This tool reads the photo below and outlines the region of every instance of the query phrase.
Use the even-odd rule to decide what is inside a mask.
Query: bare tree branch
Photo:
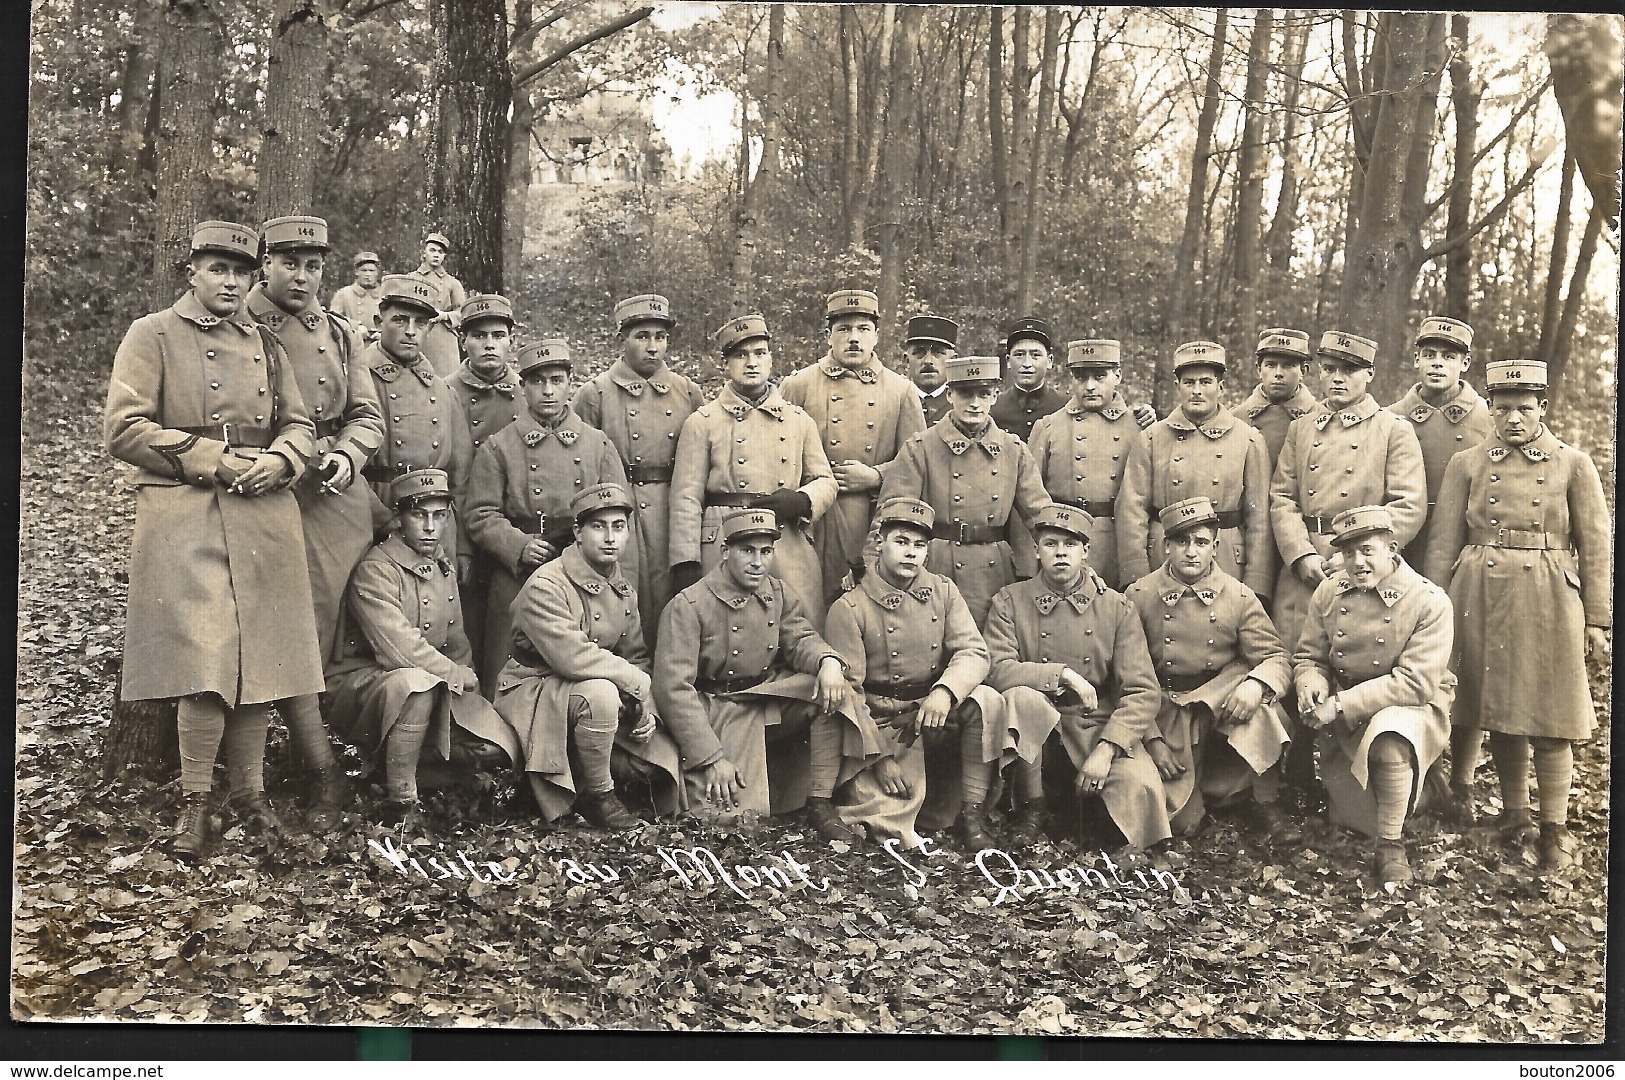
[[[1496,145],[1506,140],[1520,120],[1538,105],[1542,96],[1551,85],[1551,79],[1549,75],[1518,108],[1503,129],[1490,140],[1478,148],[1473,156],[1469,170],[1475,170]],[[1448,187],[1441,194],[1427,204],[1421,220],[1427,220],[1443,206],[1448,197]]]
[[[510,57],[516,57],[525,51],[535,39],[540,32],[551,26],[586,6],[586,0],[571,0],[571,2],[559,3],[546,13],[535,19],[511,41],[509,51]]]
[[[649,17],[654,11],[653,6],[644,6],[636,9],[608,23],[568,41],[540,60],[521,71],[514,77],[513,86],[516,91],[578,51],[615,34]]]
[[[350,16],[352,20],[359,21],[376,12],[400,2],[402,0],[373,0],[359,9]]]
[[[1438,258],[1468,242],[1479,233],[1500,219],[1510,207],[1513,201],[1530,186],[1555,149],[1556,140],[1548,140],[1546,144],[1538,151],[1523,175],[1503,196],[1499,201],[1476,222],[1458,236],[1447,237],[1423,251],[1420,261],[1424,263]]]

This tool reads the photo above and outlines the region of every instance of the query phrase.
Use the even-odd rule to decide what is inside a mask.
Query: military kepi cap
[[[327,221],[319,217],[309,216],[285,216],[271,219],[264,223],[262,234],[265,248],[268,252],[272,251],[306,249],[330,250]]]
[[[668,326],[675,326],[675,320],[671,314],[671,306],[667,297],[657,294],[643,294],[621,300],[614,308],[614,317],[618,330],[636,322],[651,321],[664,323]]]
[[[913,316],[907,321],[905,344],[910,344],[917,341],[930,342],[945,345],[951,348],[956,348],[959,329],[958,324],[950,319],[929,315]]]
[[[1377,342],[1361,336],[1335,330],[1324,333],[1321,338],[1317,352],[1322,355],[1357,365],[1374,369],[1376,365]]]
[[[579,525],[595,514],[612,510],[620,510],[630,514],[635,508],[634,502],[621,485],[607,482],[590,487],[578,493],[571,501],[570,511]]]
[[[1060,503],[1052,503],[1037,514],[1031,524],[1034,535],[1041,529],[1053,529],[1088,540],[1094,519],[1088,512],[1078,507]]]
[[[879,316],[879,300],[875,293],[864,290],[842,290],[828,295],[826,302],[826,319],[832,320],[843,315],[857,315],[866,316],[878,322]]]
[[[738,345],[756,338],[771,339],[764,317],[756,312],[726,321],[713,335],[713,340],[719,353],[725,354]]]
[[[390,482],[391,505],[398,505],[404,501],[415,502],[432,497],[450,498],[449,479],[447,472],[438,469],[426,468],[405,473]]]
[[[433,243],[439,245],[442,249],[449,252],[450,247],[450,243],[446,235],[440,232],[430,232],[425,237],[424,244]]]
[[[935,512],[931,505],[921,500],[907,497],[896,497],[889,499],[878,508],[875,518],[875,528],[882,531],[887,525],[898,524],[911,526],[929,535],[935,523]]]
[[[1486,365],[1484,378],[1486,392],[1498,390],[1546,391],[1548,387],[1548,367],[1544,361],[1529,359],[1509,359],[1490,362]]]
[[[1053,345],[1050,326],[1046,320],[1035,316],[1025,316],[1006,325],[1003,329],[1004,341],[1003,349],[1006,353],[1018,340],[1027,339],[1036,340],[1048,350],[1053,351]]]
[[[1066,365],[1069,370],[1084,369],[1107,369],[1121,366],[1121,343],[1114,339],[1080,339],[1068,343]]]
[[[369,264],[377,265],[381,264],[381,260],[378,254],[372,251],[361,251],[355,255],[352,261],[353,266],[356,268]]]
[[[1391,513],[1386,506],[1373,505],[1350,508],[1333,517],[1332,526],[1334,534],[1332,544],[1339,547],[1352,543],[1368,535],[1381,532],[1394,533],[1394,526]]]
[[[1176,502],[1159,511],[1159,521],[1165,536],[1172,537],[1197,526],[1210,524],[1217,526],[1219,519],[1217,513],[1210,499],[1202,496]]]
[[[512,327],[514,320],[511,304],[507,298],[497,294],[477,294],[468,298],[460,310],[460,321],[465,328],[472,322],[493,319],[500,319],[505,321]]]
[[[754,536],[769,536],[775,539],[780,538],[781,532],[774,511],[763,509],[741,509],[732,512],[723,519],[722,532],[724,541],[730,541],[739,537]]]
[[[1473,333],[1471,327],[1464,322],[1443,316],[1430,316],[1423,319],[1418,331],[1415,344],[1419,345],[1425,341],[1433,341],[1452,346],[1466,352],[1470,352]]]
[[[533,371],[548,367],[562,367],[568,371],[572,369],[572,359],[569,345],[566,339],[557,337],[543,339],[523,347],[519,352],[516,364],[517,373],[522,377]]]
[[[1177,376],[1183,369],[1196,366],[1208,366],[1216,368],[1223,374],[1227,369],[1226,352],[1222,345],[1211,341],[1194,341],[1181,344],[1176,348],[1173,359],[1173,372]]]
[[[996,385],[1001,382],[1000,363],[998,357],[984,356],[966,356],[947,360],[944,365],[946,381],[951,386]]]
[[[1255,351],[1255,357],[1260,358],[1271,355],[1283,357],[1301,362],[1307,362],[1311,356],[1309,335],[1303,331],[1287,328],[1267,328],[1261,332]]]
[[[192,231],[190,249],[191,253],[214,252],[236,256],[251,263],[257,263],[259,259],[259,237],[255,230],[241,224],[217,220],[206,220],[197,223]]]
[[[404,305],[432,316],[439,313],[436,301],[438,291],[430,282],[414,275],[390,275],[383,278],[380,284],[379,301],[380,308],[392,303]]]

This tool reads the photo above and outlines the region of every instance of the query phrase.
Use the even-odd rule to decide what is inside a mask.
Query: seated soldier
[[[853,694],[845,661],[812,627],[795,591],[770,573],[780,528],[772,510],[744,508],[722,519],[722,562],[671,600],[661,618],[655,667],[654,691],[661,713],[681,751],[691,809],[718,820],[792,811],[806,803],[811,823],[823,839],[858,842],[863,836],[842,823],[831,800],[838,785],[885,753],[884,743],[860,698]]]
[[[1453,643],[1453,609],[1445,592],[1402,561],[1393,518],[1384,506],[1362,506],[1343,511],[1333,520],[1334,544],[1342,563],[1313,593],[1293,661],[1300,719],[1309,727],[1320,729],[1321,776],[1328,793],[1332,822],[1376,838],[1376,876],[1380,884],[1409,882],[1413,877],[1403,842],[1403,828],[1421,789],[1419,781],[1447,746],[1456,675],[1449,669]]]
[[[865,825],[880,836],[898,836],[910,847],[920,843],[914,827],[928,785],[957,784],[962,805],[957,822],[959,837],[970,853],[989,846],[984,817],[991,767],[1003,751],[1003,698],[984,683],[989,669],[987,648],[962,596],[951,580],[924,570],[935,514],[928,503],[900,497],[883,504],[875,517],[880,543],[873,571],[832,605],[826,626],[830,643],[841,652],[865,693],[867,706],[891,744],[891,753],[848,783],[840,793],[839,813],[846,822]],[[929,772],[920,738],[952,738],[957,744],[960,768],[957,776]]]
[[[1166,506],[1160,514],[1165,564],[1127,588],[1124,595],[1137,609],[1163,695],[1156,724],[1147,732],[1143,743],[1162,777],[1171,827],[1182,834],[1201,824],[1208,800],[1216,806],[1252,790],[1260,821],[1274,833],[1285,832],[1276,806],[1279,790],[1278,762],[1289,737],[1274,702],[1290,685],[1290,661],[1259,599],[1252,590],[1217,566],[1215,556],[1220,534],[1218,514],[1209,498],[1197,497]]]
[[[496,707],[516,730],[522,747],[518,760],[545,821],[557,820],[574,806],[591,825],[610,830],[629,830],[642,824],[617,797],[611,767],[613,755],[650,782],[657,810],[675,814],[682,803],[676,747],[658,729],[659,715],[654,702],[636,594],[619,564],[632,539],[633,500],[620,484],[604,483],[585,489],[569,504],[575,543],[527,578],[512,605],[511,653],[497,681]]]
[[[347,588],[336,658],[326,677],[334,731],[372,755],[374,766],[383,763],[387,818],[417,823],[419,755],[427,743],[442,760],[477,766],[498,766],[517,759],[518,743],[514,733],[478,691],[471,650],[462,621],[456,568],[441,543],[451,521],[451,496],[446,472],[424,468],[404,474],[391,484],[391,504],[399,526],[359,561]],[[453,723],[461,736],[454,742]]]
[[[1113,822],[1130,844],[1142,849],[1171,836],[1161,777],[1149,756],[1137,750],[1159,711],[1160,695],[1139,618],[1130,602],[1106,586],[1087,562],[1092,517],[1084,510],[1056,503],[1040,512],[1033,524],[1040,575],[1005,587],[994,599],[984,631],[992,663],[989,683],[1004,694],[1013,730],[1057,735],[1078,773],[1073,788],[1081,800],[1101,799]],[[1026,790],[1017,794],[1030,800],[1039,797],[1033,769],[1024,773]],[[1039,761],[1036,752],[1021,746],[1019,755]]]

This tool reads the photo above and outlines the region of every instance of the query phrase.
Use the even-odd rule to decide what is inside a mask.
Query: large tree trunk
[[[503,197],[507,172],[509,113],[514,81],[508,59],[507,19],[503,0],[432,0],[430,8],[435,40],[434,119],[431,130],[428,227],[444,231],[451,243],[456,272],[470,292],[501,292],[503,288]]]
[[[1618,16],[1599,14],[1549,14],[1544,48],[1551,66],[1553,91],[1563,118],[1567,144],[1576,157],[1578,169],[1610,229],[1617,227],[1620,210],[1619,178],[1622,124],[1625,120],[1620,107],[1625,58],[1622,54]]]
[[[532,146],[535,112],[530,87],[515,88],[507,151],[507,170],[503,206],[502,280],[506,288],[516,293],[520,292],[525,232],[527,228],[528,198],[532,175]],[[532,25],[533,0],[516,0],[515,9],[514,36],[516,40]]]
[[[759,104],[762,124],[762,154],[753,179],[749,172],[749,142],[742,142],[741,152],[747,156],[740,201],[735,218],[735,251],[730,275],[731,284],[730,316],[736,317],[758,309],[754,260],[759,209],[766,191],[777,171],[780,100],[780,75],[784,62],[784,31],[785,9],[784,4],[775,4],[770,8],[767,50],[764,66],[764,85]]]
[[[1193,330],[1193,315],[1201,289],[1195,279],[1196,259],[1206,231],[1206,189],[1213,131],[1217,120],[1228,17],[1226,8],[1217,8],[1215,15],[1204,96],[1198,117],[1184,224],[1176,255],[1174,278],[1175,297],[1172,330],[1175,336],[1186,336]],[[1154,387],[1155,405],[1161,415],[1168,411],[1172,394],[1171,349],[1159,351]]]
[[[155,241],[148,302],[153,311],[172,305],[181,286],[176,267],[187,258],[192,227],[203,216],[209,167],[214,157],[213,139],[218,91],[228,42],[223,21],[210,0],[167,0],[159,26],[157,71],[161,108],[155,141],[156,173]]]
[[[1271,40],[1273,32],[1273,11],[1267,8],[1256,11],[1249,50],[1243,108],[1243,123],[1237,163],[1234,240],[1232,260],[1235,310],[1243,319],[1250,319],[1255,308],[1259,263],[1264,174],[1268,160],[1263,141],[1265,99],[1267,95]]]
[[[1264,247],[1271,266],[1288,270],[1294,253],[1293,235],[1297,227],[1298,183],[1297,173],[1299,156],[1297,144],[1298,110],[1307,43],[1312,16],[1296,12],[1292,28],[1287,32],[1283,65],[1284,94],[1280,153],[1282,158],[1281,185],[1275,211],[1264,241]]]
[[[1469,16],[1455,13],[1452,18],[1452,58],[1450,62],[1451,94],[1455,127],[1453,180],[1449,194],[1447,236],[1463,235],[1470,226],[1473,185],[1473,162],[1475,157],[1480,91],[1475,85],[1471,62],[1467,53],[1470,25]],[[1471,321],[1472,243],[1468,240],[1450,251],[1445,259],[1445,315],[1466,322]]]
[[[1047,165],[1047,157],[1052,134],[1053,103],[1058,50],[1060,13],[1051,7],[1045,10],[1037,115],[1028,162],[1026,198],[1022,219],[1020,239],[1020,257],[1014,308],[1019,315],[1031,311],[1037,221],[1037,199]]]
[[[1549,362],[1553,359],[1553,342],[1556,336],[1562,309],[1562,291],[1571,227],[1573,192],[1577,163],[1572,152],[1567,152],[1564,160],[1557,213],[1544,290],[1542,318],[1539,342],[1537,353],[1538,357]]]
[[[118,196],[101,201],[95,212],[93,232],[102,235],[119,231],[109,226],[109,213],[117,212],[126,224],[138,220],[139,211],[151,198],[153,152],[150,142],[157,125],[150,114],[155,103],[153,80],[155,72],[157,7],[144,1],[133,6],[134,29],[128,41],[118,89],[119,101],[113,112],[112,122],[117,133],[108,170]]]
[[[876,63],[871,66],[875,77],[869,88],[869,125],[862,143],[860,179],[853,196],[853,209],[849,219],[848,244],[855,249],[863,248],[869,220],[869,204],[877,183],[881,144],[887,132],[892,67],[891,56],[897,4],[882,5],[880,32]]]
[[[1009,285],[1014,277],[1019,254],[1028,179],[1028,169],[1033,143],[1033,135],[1028,117],[1031,77],[1029,56],[1031,9],[1023,6],[1015,10],[1009,76],[1009,87],[1011,106],[1009,131],[1008,208],[1004,216],[1006,224],[1002,245],[1002,300],[1008,300]]]
[[[280,216],[312,213],[320,140],[326,125],[322,104],[326,80],[328,28],[318,0],[280,0],[273,18],[258,166],[258,210],[261,221]]]

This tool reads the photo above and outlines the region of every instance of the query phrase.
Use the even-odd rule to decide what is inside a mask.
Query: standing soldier
[[[1198,340],[1176,348],[1173,366],[1181,397],[1181,406],[1149,429],[1143,444],[1130,454],[1116,505],[1119,557],[1124,585],[1150,573],[1153,552],[1161,556],[1160,526],[1151,521],[1168,506],[1198,495],[1208,498],[1216,508],[1221,531],[1217,553],[1218,566],[1266,599],[1274,588],[1267,551],[1270,545],[1270,477],[1264,437],[1250,425],[1236,421],[1221,404],[1227,359],[1222,345]]]
[[[467,425],[455,390],[439,376],[424,357],[421,347],[430,321],[437,314],[429,284],[410,275],[390,275],[380,285],[380,338],[363,352],[362,361],[370,370],[382,410],[384,441],[363,474],[375,486],[374,527],[387,523],[393,514],[385,501],[391,498],[390,484],[404,472],[429,468],[446,471],[453,504],[453,522],[443,541],[447,554],[454,558],[465,581],[471,564],[465,526],[464,500],[473,454]]]
[[[908,321],[903,349],[907,360],[910,377],[916,389],[927,425],[933,425],[946,417],[949,411],[945,363],[956,354],[959,326],[950,319],[929,315],[913,316]]]
[[[783,534],[774,545],[773,572],[796,594],[815,630],[821,630],[826,612],[820,559],[808,539],[806,528],[830,509],[839,492],[815,424],[807,413],[786,401],[770,383],[773,367],[769,330],[761,314],[750,314],[725,322],[713,336],[729,380],[717,397],[694,412],[681,428],[673,470],[669,540],[674,590],[686,589],[722,559],[721,521],[730,509],[765,508],[773,511]]]
[[[1216,805],[1252,791],[1260,823],[1277,832],[1283,824],[1276,806],[1280,779],[1274,767],[1290,737],[1273,702],[1291,686],[1290,661],[1261,602],[1252,590],[1215,565],[1221,527],[1211,500],[1198,496],[1163,509],[1161,516],[1165,560],[1160,568],[1127,588],[1124,594],[1138,612],[1162,692],[1161,709],[1143,744],[1162,777],[1172,829],[1182,834],[1201,824],[1209,799]]]
[[[936,515],[927,569],[955,581],[979,627],[984,623],[994,594],[1015,579],[1012,550],[1007,538],[1013,514],[1029,523],[1050,502],[1030,452],[1022,441],[999,428],[989,414],[999,388],[997,357],[961,357],[947,362],[951,416],[907,441],[886,477],[879,501],[900,497],[917,498],[931,505]]]
[[[362,331],[363,344],[371,344],[378,336],[378,321],[380,265],[379,257],[375,252],[362,251],[353,258],[355,281],[337,290],[332,299],[330,310],[346,319]]]
[[[860,579],[864,571],[864,547],[883,475],[905,440],[925,429],[924,415],[911,383],[879,362],[874,353],[878,340],[879,301],[873,292],[846,290],[829,295],[826,302],[826,326],[829,351],[817,362],[787,376],[780,387],[785,400],[809,413],[817,426],[839,490],[835,503],[810,530],[810,536],[821,557],[825,610],[843,592],[843,581]]]
[[[374,382],[353,359],[360,350],[352,325],[321,309],[318,299],[328,246],[326,220],[315,217],[281,217],[264,223],[264,281],[249,293],[246,309],[254,320],[277,335],[287,354],[288,365],[316,429],[314,466],[292,487],[300,512],[320,650],[324,661],[331,659],[344,595],[352,570],[371,545],[373,534],[370,494],[365,483],[358,483],[362,470],[383,440],[383,424]],[[313,832],[327,832],[338,824],[340,808],[348,799],[348,782],[333,755],[316,694],[277,702],[305,768],[312,772],[315,800],[306,822]]]
[[[511,607],[524,581],[538,568],[559,556],[576,535],[571,503],[583,490],[607,483],[625,487],[626,475],[620,457],[604,433],[583,423],[569,407],[572,364],[568,343],[553,337],[525,347],[519,354],[518,369],[528,407],[522,416],[486,442],[476,456],[466,502],[467,534],[492,561],[492,580],[486,604],[485,648],[479,668],[483,686],[494,689],[512,645]],[[617,564],[636,575],[635,537],[623,544],[625,555],[617,554]]]
[[[614,313],[623,355],[607,369],[579,387],[571,406],[583,422],[603,431],[625,462],[630,489],[638,504],[634,520],[639,559],[637,583],[641,620],[652,653],[661,610],[672,594],[668,536],[672,474],[679,434],[688,417],[705,402],[698,384],[665,366],[675,322],[666,297],[650,294],[627,298],[616,305]]]
[[[1430,578],[1447,582],[1457,617],[1455,669],[1461,679],[1452,732],[1487,730],[1506,810],[1500,824],[1508,841],[1522,842],[1529,827],[1528,775],[1531,744],[1540,797],[1539,859],[1543,869],[1560,869],[1573,863],[1565,822],[1573,768],[1572,743],[1590,737],[1595,715],[1586,672],[1585,653],[1608,656],[1612,592],[1610,515],[1596,468],[1587,454],[1558,440],[1543,423],[1547,407],[1547,368],[1537,360],[1506,360],[1487,364],[1485,379],[1495,433],[1486,443],[1452,457],[1443,480],[1428,564]],[[1470,810],[1471,774],[1456,770],[1453,796]]]
[[[1120,342],[1109,339],[1086,339],[1068,343],[1067,365],[1073,394],[1066,408],[1042,419],[1035,425],[1029,444],[1046,489],[1053,500],[1085,510],[1091,517],[1090,565],[1110,584],[1121,583],[1115,522],[1115,503],[1128,460],[1143,444],[1146,436],[1118,390],[1121,379]]]
[[[334,720],[349,741],[366,751],[373,769],[383,765],[386,819],[415,821],[418,811],[417,769],[424,746],[431,746],[439,759],[477,766],[519,761],[518,738],[478,690],[460,604],[455,565],[441,544],[452,522],[448,479],[444,471],[428,469],[407,473],[392,483],[390,500],[399,526],[360,560],[346,592],[346,622],[327,681]],[[453,739],[454,728],[477,737]]]
[[[414,273],[433,282],[440,292],[442,302],[440,310],[447,315],[454,315],[466,301],[467,297],[462,283],[445,269],[445,263],[451,243],[443,233],[432,232],[426,235],[423,246],[421,263]]]
[[[1011,385],[999,395],[991,410],[992,417],[1002,430],[1027,442],[1037,421],[1066,407],[1070,397],[1049,384],[1048,376],[1052,363],[1052,341],[1048,321],[1028,315],[1005,326],[1006,369]]]
[[[1445,592],[1403,562],[1392,508],[1362,505],[1339,513],[1333,524],[1341,564],[1313,592],[1293,659],[1299,718],[1320,731],[1321,767],[1333,823],[1375,837],[1375,874],[1379,885],[1413,880],[1403,840],[1403,824],[1416,805],[1422,777],[1446,747],[1456,676],[1450,669],[1454,617]]]
[[[1429,548],[1430,527],[1447,465],[1456,453],[1478,445],[1496,433],[1487,404],[1463,377],[1471,362],[1472,328],[1465,323],[1438,315],[1423,319],[1414,346],[1414,364],[1420,379],[1403,397],[1388,408],[1411,423],[1421,448],[1426,479],[1427,513],[1415,538],[1403,549],[1403,556],[1414,569],[1423,570]],[[1477,743],[1469,751],[1472,766],[1477,767]],[[1461,748],[1452,745],[1453,762]],[[1471,778],[1472,770],[1456,775]]]
[[[121,698],[127,701],[176,698],[184,801],[174,840],[176,853],[196,857],[211,841],[213,768],[221,743],[225,742],[231,802],[250,828],[275,833],[280,826],[262,791],[264,747],[269,703],[320,693],[322,665],[297,502],[288,485],[298,480],[314,451],[314,430],[280,344],[245,314],[242,301],[258,259],[258,235],[241,224],[205,220],[191,237],[190,290],[171,307],[133,322],[115,356],[102,429],[109,454],[135,467],[136,517],[131,547]]]
[[[1255,355],[1259,382],[1246,400],[1232,412],[1263,434],[1268,456],[1269,474],[1273,481],[1275,467],[1292,421],[1316,409],[1319,404],[1303,382],[1310,360],[1309,336],[1306,332],[1285,328],[1268,328],[1261,332]],[[1266,558],[1264,569],[1272,583],[1278,579],[1281,567],[1272,528],[1265,547]]]

